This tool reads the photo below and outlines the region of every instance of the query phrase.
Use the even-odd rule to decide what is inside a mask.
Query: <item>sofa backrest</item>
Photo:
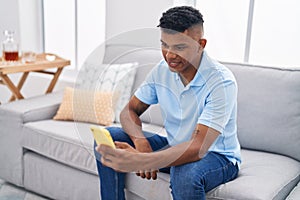
[[[250,149],[272,152],[289,156],[300,161],[300,68],[283,68],[256,66],[252,65],[240,64],[224,63],[235,75],[238,85],[238,136],[242,147]]]
[[[289,156],[300,161],[300,69],[284,69],[272,67],[266,67],[242,64],[223,63],[233,72],[237,80],[239,90],[238,95],[238,135],[242,148],[272,152]],[[160,50],[152,48],[141,48],[128,45],[107,45],[104,59],[104,63],[115,63],[138,62],[141,66],[138,68],[132,94],[144,79],[147,74],[162,58]],[[160,112],[159,106],[151,106],[152,108],[147,110],[142,116],[142,122],[151,123],[163,126],[163,122]]]
[[[162,59],[162,55],[160,49],[156,48],[149,47],[145,47],[130,45],[118,44],[120,45],[113,44],[109,44],[111,45],[106,45],[105,55],[103,61],[103,63],[109,64],[118,63],[138,62],[138,66],[135,79],[132,90],[132,95],[138,87],[145,79],[147,75],[154,66]],[[158,125],[163,127],[163,122],[159,105],[153,105],[141,116],[141,120],[145,123],[150,123]]]
[[[142,82],[145,78],[148,73],[162,58],[160,50],[155,48],[145,47],[141,47],[126,45],[107,45],[103,63],[109,64],[120,63],[124,63],[137,62],[138,64],[138,68],[136,74],[136,79],[134,83],[132,92],[134,92],[137,88]]]

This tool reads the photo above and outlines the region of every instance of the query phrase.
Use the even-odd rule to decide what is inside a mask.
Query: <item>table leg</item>
[[[4,82],[13,94],[17,99],[22,99],[24,98],[22,94],[20,92],[18,88],[17,88],[6,74],[0,74],[1,77],[3,82]]]
[[[50,83],[50,84],[46,92],[47,93],[51,93],[54,88],[54,86],[55,86],[58,79],[63,69],[64,68],[58,68],[55,74],[54,75],[54,76],[51,82]]]
[[[17,87],[19,91],[21,91],[21,87],[22,89],[24,83],[26,80],[28,76],[29,72],[24,72],[20,80],[19,81],[18,86]],[[9,101],[14,101],[15,99],[15,95],[12,95]]]

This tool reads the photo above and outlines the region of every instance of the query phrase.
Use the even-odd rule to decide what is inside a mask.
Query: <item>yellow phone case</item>
[[[115,149],[116,148],[112,138],[108,130],[104,128],[97,126],[94,125],[90,126],[90,128],[93,134],[95,140],[97,144],[97,145],[102,144],[108,145],[109,146]]]

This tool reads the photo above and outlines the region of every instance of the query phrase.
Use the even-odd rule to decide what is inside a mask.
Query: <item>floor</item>
[[[27,191],[22,188],[17,187],[4,181],[1,178],[0,181],[0,200],[50,200],[48,199],[40,196],[32,192]]]

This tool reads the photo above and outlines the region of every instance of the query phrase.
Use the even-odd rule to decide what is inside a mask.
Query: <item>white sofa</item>
[[[251,199],[267,200],[274,199],[300,199],[299,181],[300,177],[300,69],[255,66],[242,64],[224,63],[235,74],[239,86],[238,100],[238,135],[242,148],[242,163],[240,172],[237,179],[214,189],[207,194],[207,199],[238,199],[242,200]],[[67,200],[94,200],[99,199],[99,182],[93,152],[93,139],[88,128],[90,124],[67,121],[56,121],[52,120],[62,100],[62,92],[50,94],[0,105],[0,177],[9,182],[54,199]],[[161,58],[160,50],[152,48],[139,48],[135,46],[120,44],[108,44],[105,48],[104,63],[115,63],[138,62],[139,66],[133,88],[133,92],[144,78],[147,73]],[[137,199],[160,200],[171,199],[168,174],[159,173],[158,180],[152,181],[142,179],[133,174],[128,174],[126,178],[126,189],[127,199]],[[154,107],[145,113],[142,118],[146,130],[164,134],[163,126],[158,105]]]

